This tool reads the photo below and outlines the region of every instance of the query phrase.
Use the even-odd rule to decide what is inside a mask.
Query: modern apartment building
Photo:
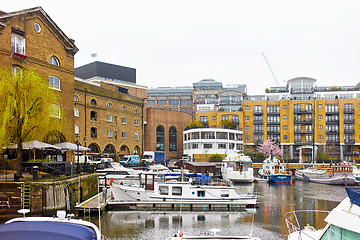
[[[321,154],[326,154],[333,159],[350,161],[359,160],[360,142],[360,90],[359,86],[349,86],[315,87],[316,80],[311,78],[296,78],[289,80],[286,87],[278,87],[267,90],[265,96],[246,96],[243,102],[243,112],[238,113],[240,120],[239,128],[244,131],[244,148],[255,150],[256,146],[269,139],[275,140],[280,146],[286,156],[291,159],[301,159],[304,161],[311,161],[317,158]],[[208,127],[220,127],[219,123],[223,118],[218,116],[220,111],[213,111],[211,112],[196,112],[196,119],[204,123],[208,122]]]

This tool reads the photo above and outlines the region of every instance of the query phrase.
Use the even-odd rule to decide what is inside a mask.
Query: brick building
[[[72,128],[74,120],[73,108],[74,108],[74,56],[78,51],[72,39],[68,38],[65,34],[47,14],[41,7],[37,7],[19,11],[7,13],[0,11],[0,66],[5,68],[10,67],[13,69],[17,68],[31,70],[45,81],[49,83],[49,87],[58,92],[60,97],[59,108],[63,115],[61,116],[67,120],[69,130],[65,129],[61,136],[62,140],[72,142],[75,140]],[[43,136],[39,136],[38,139],[42,140]]]

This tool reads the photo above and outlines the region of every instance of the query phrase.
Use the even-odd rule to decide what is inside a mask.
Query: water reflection
[[[195,212],[187,211],[177,212],[171,211],[167,212],[163,211],[120,211],[108,212],[101,220],[103,228],[103,234],[112,239],[158,239],[156,240],[168,239],[179,230],[184,233],[193,234],[199,234],[204,232],[208,232],[211,228],[216,228],[220,229],[222,234],[228,235],[232,234],[245,235],[249,235],[252,230],[254,235],[264,239],[285,239],[288,233],[284,217],[285,213],[292,211],[305,209],[314,210],[331,210],[346,197],[345,186],[331,186],[319,184],[297,181],[290,184],[275,184],[271,185],[264,182],[244,185],[236,185],[235,188],[240,193],[253,193],[258,195],[259,209],[249,209],[241,211],[227,212],[205,211]],[[302,225],[309,224],[319,229],[324,226],[323,218],[324,214],[312,212],[304,212],[297,216]],[[93,222],[97,223],[97,219],[92,219]]]

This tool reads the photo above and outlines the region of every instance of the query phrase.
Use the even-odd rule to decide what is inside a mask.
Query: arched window
[[[49,84],[50,88],[58,90],[60,90],[60,79],[57,77],[53,76],[49,76]]]
[[[74,101],[77,102],[79,101],[79,99],[77,95],[74,95]]]
[[[107,108],[112,108],[113,107],[111,103],[109,101],[107,104]]]
[[[122,110],[124,111],[128,111],[127,110],[126,106],[122,106]]]
[[[115,148],[112,144],[108,144],[104,149],[104,154],[113,155],[115,155]]]
[[[139,154],[140,151],[140,147],[139,146],[135,146],[134,149],[134,153],[135,155]]]
[[[90,152],[95,153],[99,153],[99,148],[97,144],[93,143],[88,146],[90,149],[89,153]]]
[[[134,111],[135,114],[139,114],[139,110],[136,108]]]
[[[156,129],[156,151],[164,151],[165,149],[165,144],[164,131],[164,127],[160,125]]]
[[[171,128],[170,126],[169,133],[169,151],[177,151],[177,133],[176,128],[172,126]]]
[[[60,64],[58,58],[54,57],[56,56],[51,56],[49,59],[49,64],[56,65],[56,66],[60,66]]]
[[[74,115],[75,117],[79,117],[79,109],[75,107],[74,110]]]
[[[93,105],[97,105],[97,103],[95,99],[91,99],[90,104]]]

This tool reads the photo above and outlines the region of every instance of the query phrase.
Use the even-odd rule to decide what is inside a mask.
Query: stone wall
[[[30,212],[35,215],[52,216],[58,209],[65,209],[71,211],[78,201],[78,192],[79,178],[73,178],[68,180],[52,182],[31,182]],[[24,182],[0,182],[0,214],[16,214],[16,211],[23,208],[23,190]],[[80,197],[82,201],[91,197],[98,193],[98,181],[97,174],[87,175],[81,176],[80,187],[81,185]],[[69,204],[67,204],[66,198],[69,198]]]

